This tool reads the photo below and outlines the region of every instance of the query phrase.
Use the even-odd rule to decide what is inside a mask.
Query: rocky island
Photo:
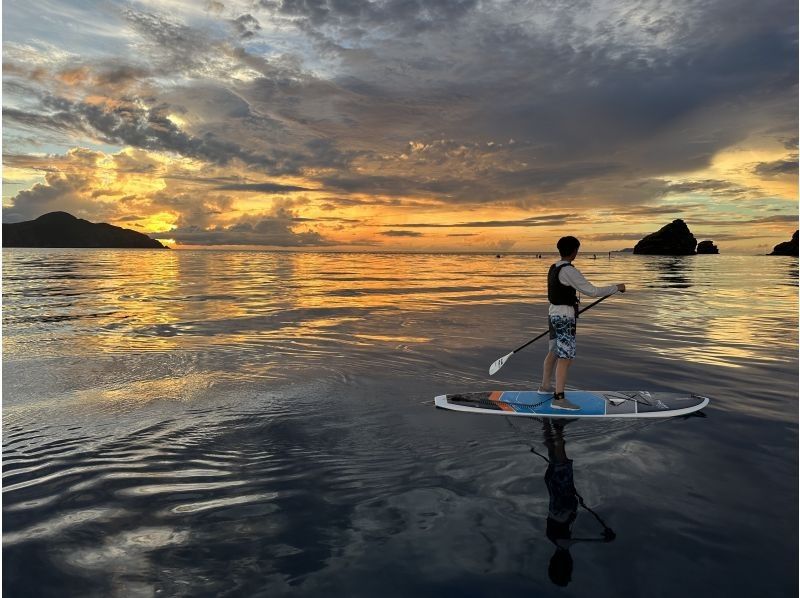
[[[799,253],[798,248],[798,231],[795,231],[790,241],[784,242],[777,244],[769,255],[790,256],[798,256]]]
[[[138,232],[104,223],[94,223],[78,218],[66,212],[50,212],[33,220],[16,223],[3,223],[2,228],[3,238],[2,247],[55,248],[146,248],[169,249],[158,241]]]
[[[719,254],[719,250],[717,246],[710,240],[705,240],[698,243],[696,250],[697,254]]]
[[[688,227],[682,219],[677,219],[656,232],[646,236],[635,245],[633,253],[643,255],[694,255],[697,241],[690,231]]]

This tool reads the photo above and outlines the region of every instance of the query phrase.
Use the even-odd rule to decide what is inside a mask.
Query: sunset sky
[[[676,218],[683,218],[698,239],[713,239],[723,253],[764,253],[797,229],[798,89],[797,0],[540,0],[536,2],[475,0],[152,0],[133,2],[102,0],[3,2],[3,222],[28,220],[55,209],[141,231],[176,247],[219,246],[343,250],[553,251],[557,237],[574,233],[589,252],[621,249]]]

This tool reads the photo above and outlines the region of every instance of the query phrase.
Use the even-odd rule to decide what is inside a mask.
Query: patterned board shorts
[[[549,317],[549,350],[554,353],[558,358],[569,359],[575,358],[576,354],[576,320],[574,317],[555,315]]]

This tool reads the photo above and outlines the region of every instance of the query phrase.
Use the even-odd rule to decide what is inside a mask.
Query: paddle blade
[[[490,366],[489,373],[490,376],[495,374],[505,363],[513,354],[515,352],[511,352],[497,360]]]

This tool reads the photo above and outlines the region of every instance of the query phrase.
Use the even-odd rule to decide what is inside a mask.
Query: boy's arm
[[[573,266],[569,266],[561,269],[559,273],[559,281],[565,285],[571,286],[585,295],[593,297],[601,297],[616,294],[619,290],[617,284],[603,287],[596,287],[586,280],[586,278]]]

